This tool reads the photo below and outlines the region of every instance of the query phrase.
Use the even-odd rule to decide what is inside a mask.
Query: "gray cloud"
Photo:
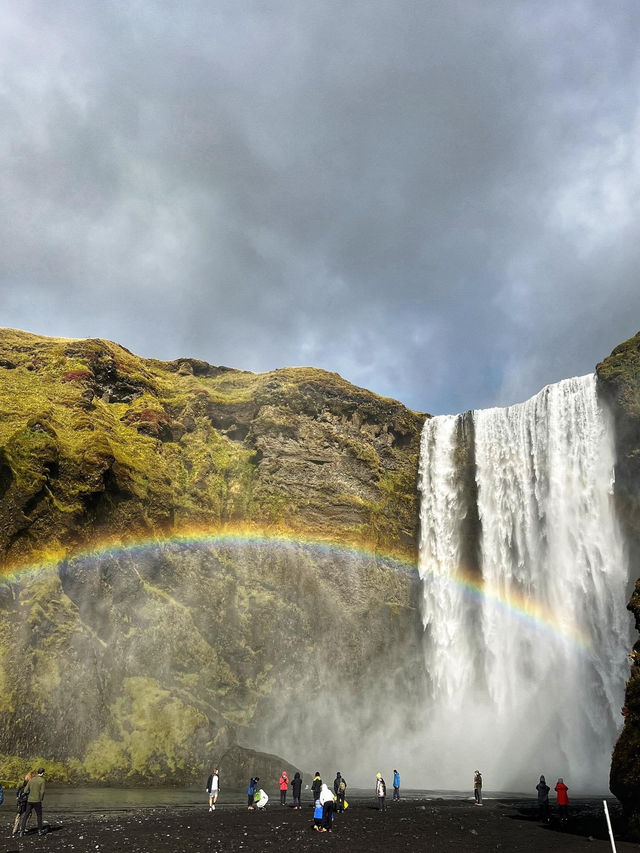
[[[51,335],[108,337],[141,354],[163,358],[191,355],[216,363],[262,371],[290,364],[315,364],[421,410],[441,412],[517,401],[564,376],[588,372],[613,346],[640,329],[638,270],[638,6],[632,2],[503,2],[380,0],[299,4],[288,1],[166,3],[44,2],[8,3],[1,13],[0,103],[7,127],[0,140],[1,323]]]

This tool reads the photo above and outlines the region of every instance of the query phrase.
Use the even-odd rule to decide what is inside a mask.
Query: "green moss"
[[[640,416],[640,332],[633,337],[615,348],[609,357],[597,365],[597,373],[600,380],[605,386],[613,389],[618,402],[629,414],[637,417]]]
[[[35,771],[41,768],[45,768],[45,778],[49,784],[72,784],[74,780],[72,776],[72,766],[66,763],[53,761],[37,756],[26,758],[8,755],[0,754],[0,783],[7,787],[17,787],[22,781],[28,772]]]
[[[190,360],[193,373],[179,364],[141,359],[108,341],[51,339],[0,331],[0,554],[8,568],[69,555],[60,572],[23,575],[2,602],[0,684],[6,751],[38,730],[39,749],[64,760],[66,778],[125,784],[198,779],[206,743],[225,749],[272,696],[289,661],[304,657],[303,675],[312,686],[315,676],[307,673],[314,637],[326,629],[318,613],[331,613],[333,630],[346,631],[344,671],[362,640],[364,622],[351,625],[353,610],[401,620],[407,606],[407,578],[403,590],[394,586],[394,573],[322,562],[303,548],[238,552],[222,546],[205,555],[159,548],[152,561],[108,558],[97,567],[74,557],[104,540],[163,539],[192,528],[252,529],[412,553],[417,525],[415,474],[421,417],[325,371],[294,367],[261,375],[221,369]],[[23,706],[30,711],[15,730],[9,727],[10,715]]]
[[[119,776],[124,776],[131,770],[131,762],[126,743],[122,741],[117,741],[109,737],[106,732],[102,732],[95,741],[90,744],[85,755],[82,767],[87,776],[94,781],[107,781]]]
[[[8,558],[49,545],[53,537],[71,542],[75,533],[84,539],[97,529],[90,516],[84,532],[85,507],[99,504],[99,525],[109,527],[109,533],[130,532],[132,527],[152,528],[185,523],[207,525],[243,520],[280,527],[299,515],[304,502],[273,483],[260,483],[257,450],[222,434],[212,425],[209,412],[254,402],[258,407],[254,430],[269,430],[281,436],[295,433],[304,417],[318,430],[325,430],[329,446],[338,440],[344,449],[378,477],[383,489],[391,473],[367,434],[321,424],[316,412],[326,412],[338,422],[360,411],[374,419],[390,417],[415,440],[421,421],[394,403],[353,386],[337,375],[310,368],[288,368],[263,374],[214,369],[198,362],[199,375],[179,373],[177,365],[139,358],[108,341],[48,339],[4,329],[0,334],[0,353],[15,369],[2,369],[0,388],[0,439],[13,475],[15,503],[24,504],[35,495],[48,512],[38,511],[39,525],[30,527],[30,538],[15,540]],[[351,532],[370,522],[386,547],[393,546],[394,529],[407,529],[406,520],[392,526],[381,517],[408,492],[404,486],[388,489],[385,500],[371,503],[361,525],[346,524]],[[138,389],[136,399],[120,402],[98,396],[87,402],[86,389],[103,381],[102,376]],[[143,431],[151,412],[157,422],[176,429],[177,440],[162,440]],[[400,467],[414,464],[404,456]]]
[[[89,745],[84,760],[84,767],[91,780],[110,780],[121,772],[128,776],[144,776],[153,771],[155,784],[185,768],[184,745],[199,728],[207,728],[207,718],[197,710],[185,704],[161,687],[155,679],[143,677],[126,678],[123,683],[124,695],[115,702],[111,709],[116,731],[113,735],[103,732]]]
[[[364,441],[360,441],[355,439],[350,436],[343,438],[345,448],[347,449],[359,460],[370,466],[373,471],[377,473],[380,469],[380,459],[379,455],[371,444]]]

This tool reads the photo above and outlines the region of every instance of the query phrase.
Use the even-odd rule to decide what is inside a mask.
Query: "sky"
[[[640,4],[635,0],[320,0],[8,0],[0,5],[0,325],[52,336],[108,338],[145,357],[168,359],[190,356],[216,364],[261,372],[294,365],[315,365],[420,411],[442,414],[519,402],[549,383],[590,372],[617,345],[640,330],[640,51]]]

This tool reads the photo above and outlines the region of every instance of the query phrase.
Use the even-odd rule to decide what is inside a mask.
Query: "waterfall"
[[[422,586],[425,660],[431,699],[426,714],[424,744],[429,786],[468,788],[474,768],[482,770],[486,788],[531,790],[541,773],[554,780],[561,775],[573,790],[606,791],[611,753],[622,720],[620,713],[631,645],[631,621],[626,609],[628,569],[623,537],[613,509],[614,440],[612,424],[597,398],[595,376],[591,375],[551,385],[524,404],[429,419],[423,429],[420,467],[421,517],[420,574]]]

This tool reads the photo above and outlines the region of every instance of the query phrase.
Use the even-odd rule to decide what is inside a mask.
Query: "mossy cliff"
[[[186,359],[165,363],[136,357],[118,345],[98,340],[74,341],[44,338],[0,329],[0,550],[9,565],[44,549],[94,541],[97,536],[147,530],[151,533],[194,523],[213,526],[235,521],[346,539],[380,549],[415,554],[417,519],[415,486],[420,429],[425,418],[395,402],[351,385],[337,375],[310,368],[285,369],[257,375]]]
[[[313,654],[324,638],[341,637],[332,659],[332,689],[357,713],[357,698],[371,681],[368,664],[372,656],[406,679],[418,657],[415,574],[393,559],[415,561],[418,518],[416,483],[420,431],[425,416],[345,382],[339,376],[310,368],[285,369],[257,375],[186,358],[166,363],[138,357],[109,341],[49,339],[5,329],[0,337],[0,609],[0,777],[22,769],[22,761],[45,755],[58,778],[141,784],[201,780],[204,765],[218,761],[252,737],[263,740],[287,702],[326,690],[326,658]],[[196,546],[171,544],[177,533],[190,529],[260,531],[262,536]],[[157,545],[138,552],[129,546],[142,539]],[[323,549],[313,541],[335,543]],[[382,689],[393,695],[393,681]]]
[[[618,460],[616,469],[615,496],[620,517],[627,536],[632,577],[640,577],[640,333],[613,350],[612,354],[596,367],[600,390],[609,402],[615,421]],[[630,655],[631,669],[625,697],[624,726],[613,754],[610,778],[610,789],[622,803],[629,822],[630,834],[640,839],[640,638]],[[636,627],[640,632],[640,579],[627,607],[635,617]]]

